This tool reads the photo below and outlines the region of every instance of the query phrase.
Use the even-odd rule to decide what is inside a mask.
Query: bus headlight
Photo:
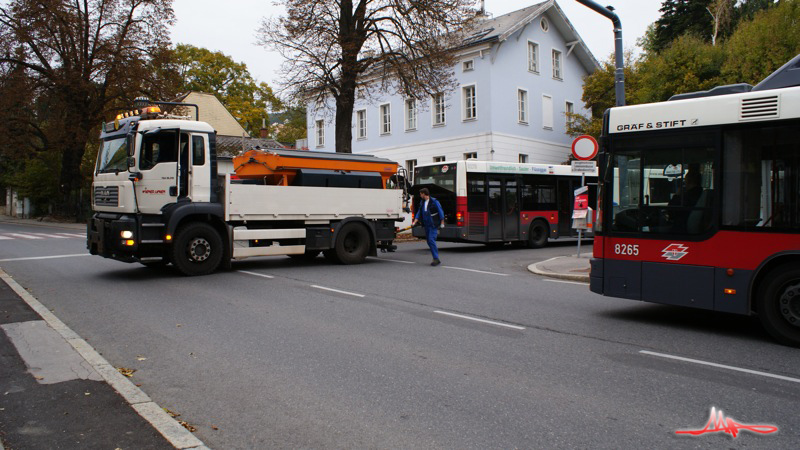
[[[133,236],[133,232],[128,230],[125,230],[120,232],[120,234],[123,239],[131,239]]]

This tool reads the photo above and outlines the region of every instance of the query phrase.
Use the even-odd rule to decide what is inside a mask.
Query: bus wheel
[[[528,243],[528,248],[540,248],[544,247],[547,243],[548,237],[548,227],[540,220],[538,220],[533,222],[530,229]]]
[[[189,276],[206,275],[216,270],[222,260],[223,246],[222,240],[216,230],[210,225],[203,223],[191,223],[182,227],[176,234],[172,250],[172,261],[175,267],[182,273]]]
[[[370,248],[369,233],[367,229],[361,223],[348,223],[343,226],[338,235],[335,244],[336,255],[340,263],[345,264],[356,264],[361,263],[365,260]]]
[[[759,288],[757,310],[760,320],[765,329],[777,340],[786,345],[800,347],[800,263],[781,266],[766,276]]]

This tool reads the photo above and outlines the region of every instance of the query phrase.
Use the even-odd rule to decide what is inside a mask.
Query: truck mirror
[[[129,157],[130,157],[134,156],[135,152],[135,133],[129,133],[127,137],[127,153]]]

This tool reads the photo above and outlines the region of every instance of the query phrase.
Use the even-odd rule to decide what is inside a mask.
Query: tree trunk
[[[335,130],[335,144],[336,152],[341,153],[352,153],[352,123],[355,98],[356,74],[342,73],[342,87],[336,99]]]

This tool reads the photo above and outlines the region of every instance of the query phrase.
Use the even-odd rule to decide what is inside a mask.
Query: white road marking
[[[56,234],[63,235],[69,237],[86,238],[86,234],[65,233],[64,233],[58,233]]]
[[[29,234],[40,236],[47,238],[51,238],[62,239],[70,238],[72,236],[59,235],[55,234],[35,233],[31,233]]]
[[[504,276],[509,276],[508,274],[485,271],[484,271],[472,269],[455,267],[451,266],[442,266],[443,268],[450,269],[466,271],[480,273],[493,275]]]
[[[731,370],[751,374],[763,376],[797,383],[800,383],[800,379],[779,375],[742,368],[704,361],[671,355],[653,352],[644,350],[640,350],[640,353],[664,358],[671,359],[703,365]]]
[[[30,260],[39,260],[52,259],[65,258],[87,256],[92,256],[88,253],[83,254],[76,254],[62,255],[50,256],[32,257],[12,258],[4,259],[0,259],[0,262],[23,261]]]
[[[510,328],[518,330],[525,330],[525,328],[523,327],[497,322],[463,315],[442,311],[436,310],[435,313],[441,314],[474,321],[490,324],[498,326]]]
[[[12,236],[25,239],[42,239],[42,237],[31,235],[19,233],[5,233],[9,236]]]
[[[557,283],[574,284],[583,286],[587,286],[588,284],[589,283],[582,282],[568,281],[562,280],[548,279],[544,279],[544,281]]]
[[[379,257],[377,258],[372,258],[370,259],[375,259],[383,261],[395,262],[397,263],[412,264],[416,264],[416,263],[412,261],[398,260],[385,258]]]
[[[366,295],[351,292],[334,289],[316,285],[311,285],[311,287],[318,289],[334,292],[357,297],[362,298]]]
[[[275,277],[274,276],[263,274],[252,272],[240,270],[238,272],[255,276],[263,277],[265,278],[272,279]]]
[[[14,239],[14,238],[1,235],[0,236],[0,240],[10,240]]]

